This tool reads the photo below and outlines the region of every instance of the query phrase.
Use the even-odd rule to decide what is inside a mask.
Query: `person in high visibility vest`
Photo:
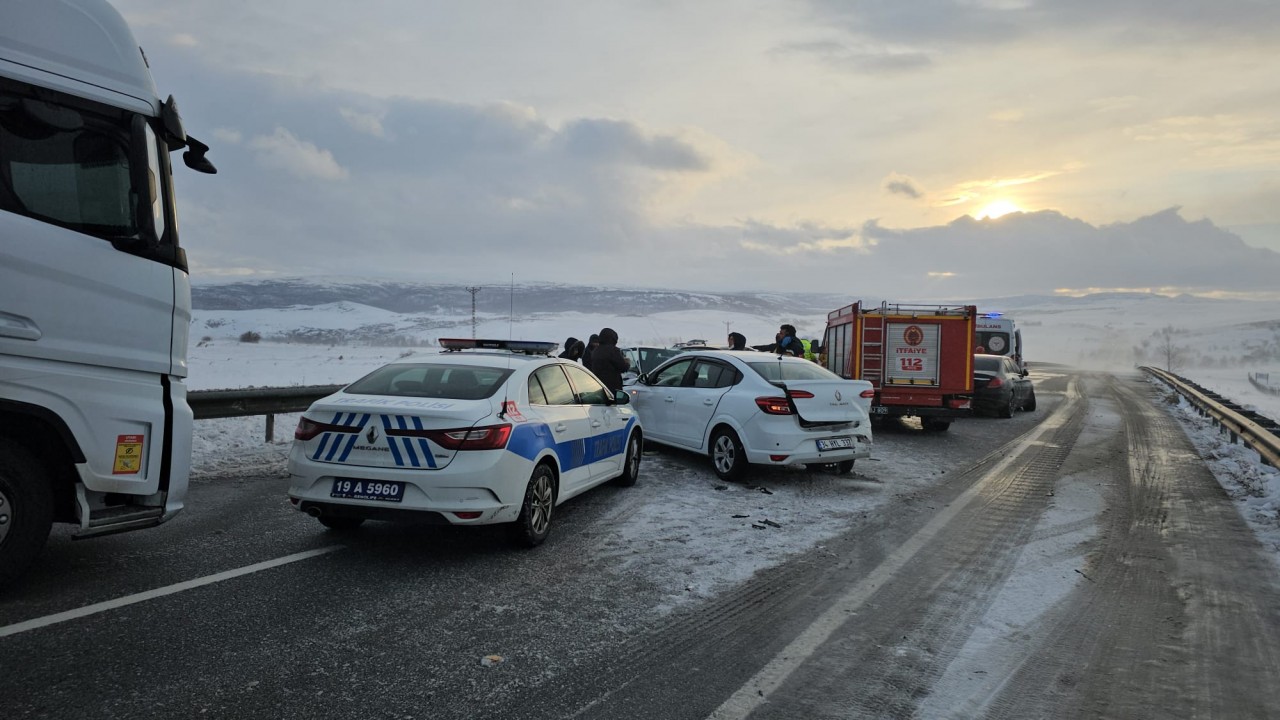
[[[803,356],[805,360],[816,361],[816,356],[812,349],[812,341],[807,339],[802,339],[801,344],[803,348]]]

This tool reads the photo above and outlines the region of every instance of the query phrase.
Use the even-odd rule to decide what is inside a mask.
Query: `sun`
[[[995,219],[1010,213],[1022,212],[1022,209],[1009,200],[1002,199],[993,202],[989,204],[978,214],[977,219]]]

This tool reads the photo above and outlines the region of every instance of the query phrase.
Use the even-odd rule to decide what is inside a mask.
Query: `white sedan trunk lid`
[[[812,422],[852,422],[866,419],[869,415],[871,398],[860,397],[863,391],[872,388],[871,384],[865,381],[836,379],[826,380],[789,380],[784,383],[801,419]]]

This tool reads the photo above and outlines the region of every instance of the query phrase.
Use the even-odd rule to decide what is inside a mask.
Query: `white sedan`
[[[873,442],[868,412],[875,391],[868,381],[843,379],[815,363],[799,358],[749,351],[706,350],[688,352],[670,360],[627,386],[633,405],[644,421],[647,440],[709,454],[718,477],[728,480],[741,479],[750,464],[828,466],[843,474],[851,471],[855,460],[870,457]]]
[[[459,525],[511,523],[513,539],[522,544],[536,546],[548,536],[555,506],[606,481],[630,487],[638,478],[643,438],[640,422],[625,392],[612,393],[592,374],[576,363],[547,356],[557,344],[520,341],[441,339],[445,353],[390,363],[330,396],[315,402],[299,421],[288,463],[291,503],[332,529],[352,529],[366,520],[422,519]]]

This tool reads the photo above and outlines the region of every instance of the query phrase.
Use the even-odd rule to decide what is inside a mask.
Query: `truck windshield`
[[[135,114],[44,90],[37,95],[19,83],[0,82],[0,209],[106,239],[142,239],[157,243],[164,239],[168,180],[161,167],[157,138],[145,123],[135,123]],[[138,216],[141,211],[149,214],[148,223]]]

